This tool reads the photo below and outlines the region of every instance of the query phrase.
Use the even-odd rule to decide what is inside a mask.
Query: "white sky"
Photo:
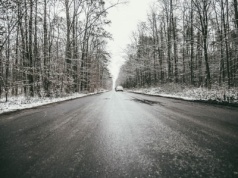
[[[109,10],[108,13],[108,19],[112,20],[111,26],[107,28],[108,30],[112,35],[114,40],[110,41],[109,40],[108,47],[109,51],[111,54],[111,62],[109,66],[109,69],[113,77],[114,81],[115,81],[118,75],[120,67],[123,63],[124,61],[123,56],[123,52],[127,45],[128,44],[130,44],[130,40],[131,38],[132,32],[137,30],[137,26],[140,21],[145,21],[147,18],[147,12],[149,12],[150,7],[155,0],[128,0],[129,2],[128,4],[124,5],[120,5]]]

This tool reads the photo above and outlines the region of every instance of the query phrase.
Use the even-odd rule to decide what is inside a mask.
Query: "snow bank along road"
[[[1,178],[17,177],[48,177],[66,178],[75,177],[107,177],[111,178],[124,177],[238,177],[238,109],[234,107],[224,107],[157,97],[147,96],[129,93],[112,92],[110,92],[55,104],[44,106],[37,108],[0,115],[0,172]]]

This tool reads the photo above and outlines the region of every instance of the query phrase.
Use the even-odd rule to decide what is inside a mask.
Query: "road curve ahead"
[[[24,177],[47,178],[72,178],[76,177],[83,178],[89,177],[93,178],[150,177],[221,177],[238,177],[238,109],[234,107],[225,107],[189,102],[178,100],[147,96],[129,93],[111,92],[82,98],[70,101],[12,113],[0,116],[0,178],[20,178]]]

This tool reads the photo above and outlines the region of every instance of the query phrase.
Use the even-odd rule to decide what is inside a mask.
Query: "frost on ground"
[[[48,104],[63,101],[78,98],[90,95],[96,94],[99,92],[94,92],[96,93],[81,94],[83,93],[75,93],[68,96],[55,98],[51,97],[24,97],[26,96],[10,97],[8,98],[8,102],[5,102],[5,98],[1,98],[0,101],[0,114],[3,113],[18,110],[22,109],[31,108]],[[102,92],[106,92],[101,90],[100,93]]]
[[[210,90],[206,88],[200,87],[201,88],[189,87],[184,87],[179,85],[173,84],[169,84],[158,87],[143,88],[137,89],[133,89],[129,90],[129,91],[151,95],[155,95],[169,97],[182,99],[189,100],[213,101],[220,103],[233,103],[238,104],[238,88],[230,88],[230,89],[219,87],[214,87]]]

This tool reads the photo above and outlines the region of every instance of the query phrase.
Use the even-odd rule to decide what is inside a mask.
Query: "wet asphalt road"
[[[103,94],[86,97],[70,101],[45,106],[33,109],[15,112],[10,114],[0,115],[0,178],[6,178],[14,177],[18,178],[25,177],[54,178],[89,177],[106,177],[110,178],[125,177],[204,177],[238,177],[238,109],[234,107],[228,107],[211,105],[157,97],[153,97],[129,93],[108,92]]]

